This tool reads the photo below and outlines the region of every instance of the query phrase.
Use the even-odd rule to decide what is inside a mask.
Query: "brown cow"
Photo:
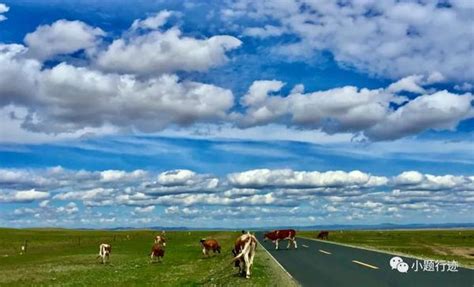
[[[328,240],[329,235],[329,231],[322,231],[317,235],[317,239],[326,240]]]
[[[297,243],[295,238],[296,234],[296,231],[292,229],[288,229],[290,230],[275,230],[271,232],[266,233],[264,236],[264,241],[269,240],[270,240],[275,243],[276,247],[275,249],[279,249],[279,240],[288,240],[287,250],[288,249],[289,249],[292,242],[296,250],[297,246]]]
[[[250,278],[251,267],[252,267],[257,245],[257,240],[255,236],[249,233],[245,233],[238,237],[235,243],[234,248],[232,252],[234,256],[233,261],[236,267],[239,267],[239,274],[245,275],[247,279]]]
[[[155,243],[152,247],[151,252],[150,259],[151,257],[151,263],[156,262],[156,259],[158,259],[158,261],[162,261],[160,260],[164,257],[165,251],[165,250],[163,245],[159,243]]]
[[[205,256],[209,255],[211,254],[209,254],[211,250],[215,253],[218,252],[220,255],[221,251],[221,248],[218,242],[214,239],[202,239],[201,238],[200,243],[203,249],[202,250],[202,251]]]

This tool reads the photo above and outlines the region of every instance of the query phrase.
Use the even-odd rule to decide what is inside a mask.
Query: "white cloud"
[[[227,62],[227,52],[238,47],[242,43],[234,37],[223,35],[203,39],[186,36],[176,27],[166,30],[161,30],[172,12],[164,10],[142,20],[136,20],[125,34],[107,47],[96,45],[105,32],[78,21],[60,20],[50,25],[44,25],[24,38],[29,47],[16,44],[0,44],[0,119],[10,127],[0,134],[0,142],[41,141],[78,137],[89,133],[106,134],[126,131],[151,133],[169,129],[210,124],[215,125],[221,134],[233,137],[238,133],[263,138],[271,138],[274,125],[284,130],[294,129],[289,137],[294,140],[294,130],[299,130],[297,134],[316,141],[327,140],[339,140],[350,141],[353,136],[375,140],[392,140],[430,130],[454,130],[460,121],[472,117],[471,94],[460,95],[443,91],[437,92],[425,87],[445,79],[444,71],[409,75],[383,89],[371,89],[349,86],[305,93],[303,85],[296,85],[287,96],[282,94],[283,82],[275,80],[255,81],[240,101],[241,108],[235,105],[232,91],[213,85],[183,80],[170,73],[178,71],[202,71]],[[83,49],[89,50],[89,62],[80,67],[64,61],[54,66],[43,66],[40,60]],[[412,100],[398,94],[407,91],[420,95]],[[292,3],[284,12],[297,13],[299,4]],[[263,136],[256,126],[267,126]],[[52,40],[47,46],[40,41]],[[323,135],[339,133],[340,137]],[[254,16],[260,15],[260,5]],[[39,60],[30,58],[36,53]],[[249,129],[242,132],[236,128]]]
[[[30,189],[32,190],[23,190],[11,192],[0,192],[0,202],[31,202],[37,200],[42,200],[48,198],[50,196],[49,192],[37,191],[34,189]]]
[[[131,172],[128,172],[120,170],[106,170],[101,172],[100,171],[101,179],[102,181],[107,182],[121,181],[128,180],[138,180],[146,178],[147,172],[143,170],[135,170]]]
[[[408,218],[421,212],[425,213],[448,214],[467,211],[474,201],[474,176],[458,175],[434,175],[422,173],[418,171],[406,171],[392,177],[378,176],[358,171],[347,172],[341,171],[304,171],[261,169],[229,174],[221,179],[222,183],[210,190],[207,182],[218,177],[180,170],[157,174],[150,171],[139,177],[129,178],[125,176],[114,177],[112,181],[103,181],[103,171],[91,171],[69,170],[58,167],[46,169],[24,170],[11,170],[21,174],[37,178],[49,177],[48,192],[23,189],[22,182],[12,185],[8,181],[0,182],[0,199],[1,203],[20,202],[24,204],[10,212],[6,212],[4,222],[13,222],[21,217],[25,220],[41,218],[41,222],[48,224],[53,219],[67,225],[75,222],[94,223],[141,224],[154,221],[141,220],[156,212],[162,222],[172,218],[176,220],[175,224],[183,219],[199,222],[204,219],[219,222],[241,218],[262,218],[265,222],[279,213],[291,219],[314,217],[323,220],[329,216],[332,220],[346,217],[354,219],[373,218],[398,218],[403,215]],[[102,206],[111,206],[110,210],[121,210],[133,207],[131,213],[134,217],[133,222],[113,212],[98,212]],[[171,184],[176,186],[160,185],[156,180],[161,175],[167,178],[161,184]],[[148,190],[158,188],[169,192],[153,193]],[[122,175],[134,173],[117,170],[113,173]],[[79,216],[79,201],[86,207]],[[8,175],[10,179],[19,177]],[[65,200],[67,204],[57,204]]]
[[[147,206],[145,207],[136,207],[134,210],[135,212],[140,213],[148,213],[152,212],[155,208],[155,206]]]
[[[392,140],[416,134],[430,129],[441,130],[454,130],[461,121],[474,115],[471,103],[473,96],[469,93],[459,95],[445,91],[437,91],[429,94],[422,86],[429,84],[429,80],[422,76],[410,76],[392,84],[386,89],[360,89],[350,86],[303,94],[296,90],[287,96],[275,95],[283,87],[283,83],[279,81],[255,81],[249,89],[248,93],[241,98],[241,103],[246,109],[243,114],[233,113],[232,118],[242,127],[265,125],[272,123],[284,123],[297,127],[308,129],[321,129],[329,133],[344,132],[362,132],[372,140]],[[411,100],[396,93],[406,91],[423,94]],[[402,106],[394,109],[394,105]]]
[[[432,94],[428,94],[418,97],[399,108],[374,126],[370,128],[366,134],[373,139],[378,140],[388,140],[395,139],[414,134],[430,129],[441,130],[455,130],[460,121],[474,116],[471,104],[474,98],[472,94],[457,95],[446,91],[440,91]]]
[[[417,171],[406,171],[402,173],[394,178],[395,183],[403,185],[408,184],[418,184],[422,182],[424,178],[423,174]]]
[[[10,8],[5,4],[1,3],[0,4],[0,22],[5,20],[8,18],[5,16],[1,14],[3,14],[9,11]]]
[[[287,117],[293,125],[313,129],[321,128],[329,133],[336,132],[358,131],[370,127],[385,117],[391,100],[398,101],[393,96],[380,89],[376,90],[360,89],[350,86],[305,94],[295,93],[285,97],[273,95],[269,95],[269,92],[277,92],[282,87],[282,83],[277,81],[267,82],[258,81],[253,83],[249,91],[242,99],[242,104],[247,107],[246,114],[238,119],[243,127],[267,124],[273,122],[283,122]]]
[[[303,188],[326,187],[347,187],[356,186],[360,188],[368,187],[383,186],[389,181],[384,177],[377,177],[358,171],[345,172],[343,171],[334,171],[320,172],[316,171],[308,172],[305,171],[281,170],[257,169],[243,172],[230,174],[228,178],[231,184],[241,187],[267,187],[290,188]]]
[[[62,19],[57,21],[50,25],[39,25],[35,31],[26,35],[24,40],[28,47],[28,54],[33,57],[43,60],[49,59],[57,55],[68,54],[73,53],[80,50],[93,48],[97,45],[100,38],[106,34],[99,28],[94,28],[80,21],[70,21]]]
[[[354,66],[360,70],[386,77],[399,78],[415,74],[429,75],[433,71],[438,71],[452,81],[474,81],[474,59],[472,55],[473,40],[471,27],[474,25],[472,1],[450,1],[448,5],[443,5],[437,0],[421,1],[347,1],[343,3],[337,1],[311,0],[297,1],[299,0],[281,1],[269,0],[261,1],[242,0],[231,2],[230,6],[221,9],[225,21],[242,25],[247,34],[259,37],[267,31],[265,26],[271,24],[276,31],[282,30],[299,38],[295,43],[282,44],[274,48],[275,53],[283,54],[288,58],[316,57],[321,50],[333,52],[335,60],[345,66]],[[260,27],[255,27],[255,22],[261,23]],[[245,23],[252,23],[250,29]],[[244,21],[248,17],[252,21]],[[255,33],[248,33],[249,29]]]
[[[420,83],[424,77],[421,75],[412,75],[401,79],[396,82],[389,85],[387,89],[388,89],[388,91],[396,93],[402,91],[407,91],[409,92],[421,94],[426,92],[425,90]]]
[[[145,132],[157,131],[174,124],[181,125],[189,125],[197,121],[214,121],[224,118],[227,110],[233,106],[233,96],[231,91],[216,86],[194,82],[180,82],[176,75],[163,75],[158,78],[145,80],[139,80],[132,76],[122,76],[115,74],[108,74],[82,67],[77,67],[62,63],[50,69],[34,70],[32,76],[24,75],[30,81],[18,88],[16,92],[19,96],[13,97],[8,88],[9,84],[5,87],[0,87],[0,99],[10,104],[29,107],[28,113],[23,119],[22,128],[32,131],[52,133],[68,132],[73,133],[80,129],[89,128],[100,128],[110,124],[124,128],[135,128]],[[9,80],[9,74],[1,74],[0,83]],[[0,54],[0,63],[2,59]]]
[[[158,12],[153,16],[147,18],[143,20],[136,19],[132,24],[131,28],[132,30],[143,29],[153,29],[151,30],[157,29],[161,27],[166,23],[168,19],[173,13],[173,12],[167,10],[163,10],[163,11]]]
[[[69,215],[73,214],[78,212],[79,210],[76,204],[77,203],[71,202],[64,206],[61,206],[56,209],[57,213],[63,213]]]
[[[44,208],[48,206],[50,202],[50,200],[44,200],[39,203],[39,207],[40,207]]]
[[[98,53],[97,58],[97,65],[103,70],[127,74],[131,73],[144,76],[158,75],[180,71],[205,71],[209,69],[223,64],[227,62],[226,52],[237,48],[241,45],[241,41],[234,37],[225,35],[214,36],[204,39],[200,39],[184,36],[178,27],[174,27],[164,31],[154,30],[163,25],[169,16],[169,12],[163,11],[152,17],[142,20],[136,20],[132,26],[132,30],[128,36],[113,41],[105,50]],[[133,33],[138,27],[153,29],[143,34]]]
[[[271,25],[266,25],[263,27],[249,27],[244,29],[243,34],[243,35],[253,37],[264,38],[281,36],[285,33],[285,29],[284,28]]]
[[[188,170],[171,170],[173,171],[168,171],[161,173],[158,177],[158,181],[160,184],[172,186],[175,185],[187,185],[192,184],[193,179],[195,179],[196,175],[197,174],[192,171]]]

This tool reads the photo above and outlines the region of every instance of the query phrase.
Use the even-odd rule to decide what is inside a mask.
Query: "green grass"
[[[258,247],[251,279],[247,279],[237,276],[237,270],[231,263],[232,256],[231,251],[235,238],[239,237],[239,232],[223,232],[219,231],[199,232],[167,232],[166,254],[162,263],[149,264],[149,254],[154,236],[159,232],[151,231],[85,231],[54,229],[0,229],[0,286],[152,286],[294,286],[294,282],[283,272],[279,268],[262,248]],[[215,238],[222,244],[222,253],[208,258],[203,257],[199,243],[201,237]],[[112,246],[111,263],[103,265],[96,259],[99,243],[110,243]],[[28,253],[20,256],[20,246],[28,239]]]
[[[385,230],[383,231],[330,231],[329,237],[330,241],[375,249],[425,258],[444,260],[455,260],[465,266],[474,267],[474,230]],[[317,231],[301,231],[297,235],[311,238],[315,238]]]

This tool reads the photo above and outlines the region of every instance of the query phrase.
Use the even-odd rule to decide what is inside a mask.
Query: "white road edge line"
[[[277,264],[298,286],[301,286],[301,284],[285,269],[273,256],[264,246],[261,242],[257,239],[258,242],[267,253]]]
[[[352,262],[366,267],[374,269],[379,269],[378,267],[362,262],[356,260],[352,260]]]
[[[302,247],[309,248],[307,245],[302,244]]]
[[[433,260],[432,258],[415,256],[403,253],[387,251],[376,249],[359,246],[352,245],[343,243],[333,242],[325,240],[321,240],[303,236],[300,236],[296,238],[298,238],[310,240],[324,243],[336,245],[343,246],[356,249],[360,249],[379,253],[391,255],[393,256],[394,255],[408,258],[422,260]],[[460,267],[465,269],[474,270],[474,268],[472,267],[461,264],[459,264]]]
[[[329,255],[333,253],[323,250],[320,249],[319,252],[326,254],[330,254]]]

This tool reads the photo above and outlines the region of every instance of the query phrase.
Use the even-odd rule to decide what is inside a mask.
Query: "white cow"
[[[235,262],[235,266],[239,268],[239,273],[244,276],[244,271],[246,278],[250,278],[251,267],[252,267],[256,250],[257,240],[255,236],[249,233],[242,234],[236,241],[234,248],[232,251],[235,257],[234,256],[233,262]]]
[[[99,250],[99,254],[97,258],[102,258],[102,264],[104,264],[109,261],[109,257],[111,252],[111,245],[103,243],[104,244],[100,244]]]

